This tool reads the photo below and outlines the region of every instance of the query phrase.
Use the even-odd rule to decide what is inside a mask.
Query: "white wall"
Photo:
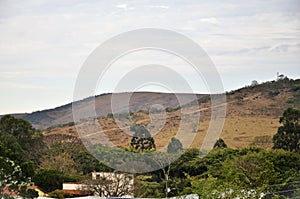
[[[69,183],[63,183],[63,190],[83,190],[83,184]]]

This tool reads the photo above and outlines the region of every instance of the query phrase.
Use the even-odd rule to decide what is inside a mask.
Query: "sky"
[[[228,0],[214,0],[210,1],[192,0],[182,1],[174,0],[170,1],[140,0],[125,1],[119,0],[104,1],[90,0],[0,0],[0,114],[29,112],[52,108],[72,102],[75,83],[81,67],[93,50],[112,37],[127,31],[143,28],[160,28],[174,31],[184,35],[197,43],[208,55],[216,67],[224,86],[224,90],[229,91],[251,84],[251,80],[257,80],[259,83],[276,79],[277,72],[294,79],[300,78],[300,0],[256,0],[250,1]],[[205,93],[209,91],[200,85],[205,83],[192,75],[188,65],[175,57],[166,53],[144,51],[129,55],[119,60],[106,75],[95,94],[103,92],[113,92],[115,84],[129,69],[133,65],[162,64],[171,64],[189,82],[195,93]],[[139,89],[161,91],[159,87],[151,87]],[[118,65],[129,66],[122,69]]]

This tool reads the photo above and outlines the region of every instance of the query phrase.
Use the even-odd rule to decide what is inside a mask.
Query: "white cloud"
[[[119,4],[115,6],[118,8],[123,9],[127,10],[125,9],[127,9],[127,4]]]
[[[208,18],[203,18],[199,20],[202,22],[213,24],[218,24],[219,22],[216,18],[212,17]]]
[[[169,9],[169,6],[163,5],[152,5],[147,7],[154,8],[167,9]]]
[[[2,87],[6,89],[44,89],[45,87],[39,85],[33,84],[23,83],[7,82],[0,82],[0,88]]]

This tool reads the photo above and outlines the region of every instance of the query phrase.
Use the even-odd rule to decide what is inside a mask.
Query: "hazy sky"
[[[207,53],[215,64],[223,81],[225,90],[232,90],[250,84],[253,79],[259,82],[274,80],[277,72],[284,74],[291,78],[300,78],[300,0],[264,0],[242,1],[238,0],[186,1],[161,1],[139,0],[133,1],[65,0],[0,0],[0,90],[1,94],[0,105],[0,114],[20,112],[28,112],[50,108],[72,102],[74,85],[80,68],[90,53],[103,42],[112,37],[123,32],[140,28],[162,28],[175,31],[187,36],[199,44]],[[118,71],[114,70],[109,77],[114,78]],[[151,59],[143,59],[146,64],[151,64]],[[183,69],[182,75],[189,78]],[[192,85],[198,83],[191,78]],[[107,82],[107,92],[111,89]],[[195,92],[207,92],[200,89]]]

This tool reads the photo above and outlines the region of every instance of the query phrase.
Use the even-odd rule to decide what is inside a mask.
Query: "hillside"
[[[221,136],[225,141],[229,147],[239,148],[252,145],[255,140],[255,144],[265,148],[271,148],[271,137],[276,133],[279,126],[279,118],[285,109],[289,107],[300,108],[300,80],[290,80],[286,78],[276,81],[268,82],[254,86],[249,86],[233,91],[226,93],[227,97],[227,113],[223,130]],[[85,128],[85,135],[80,135],[93,140],[93,144],[105,144],[105,141],[100,139],[98,133],[105,133],[109,140],[118,146],[129,147],[131,136],[125,132],[126,128],[126,120],[122,131],[116,123],[114,118],[108,117],[97,119],[102,128],[102,132],[97,132],[97,129],[92,129],[87,122],[83,122],[76,127],[79,128]],[[201,117],[197,132],[195,132],[195,138],[191,146],[194,147],[200,147],[209,125],[211,110],[209,96],[200,96],[198,102],[200,103],[191,103],[187,106],[191,113],[195,113],[200,111]],[[160,132],[154,135],[155,142],[158,149],[164,148],[179,128],[181,114],[180,109],[170,109],[167,113],[166,123]],[[176,107],[175,99],[171,98],[171,94],[141,93],[134,104],[135,110],[140,110],[138,109],[155,98],[165,106],[167,104],[172,107]],[[76,128],[72,124],[61,127],[52,128],[45,132],[45,135],[50,137],[60,135],[73,136],[77,137]],[[136,111],[130,116],[136,123],[146,125],[151,122],[147,111]],[[144,102],[141,97],[144,96]]]
[[[68,123],[73,122],[72,107],[72,103],[70,103],[56,108],[34,112],[29,114],[11,114],[14,116],[29,121],[35,128],[44,129],[53,126],[57,126]],[[176,97],[174,94],[166,93],[142,92],[138,92],[133,94],[129,102],[130,106],[130,111],[134,112],[140,110],[145,110],[149,108],[149,106],[156,104],[160,104],[166,107],[178,107],[178,102]],[[111,100],[112,94],[103,94],[101,95],[95,96],[95,109],[98,117],[107,116],[107,114],[111,113]],[[87,111],[89,106],[93,103],[92,98],[90,97],[77,102],[75,102],[77,107],[81,111],[85,113],[84,117],[81,119],[84,119],[93,116]],[[122,99],[128,93],[118,93],[114,94],[114,98]],[[176,94],[182,96],[187,103],[189,102],[189,98],[190,94]],[[121,112],[124,108],[121,104],[120,106],[116,105],[118,106],[114,106],[117,112]],[[199,94],[197,97],[200,98],[204,96]]]

